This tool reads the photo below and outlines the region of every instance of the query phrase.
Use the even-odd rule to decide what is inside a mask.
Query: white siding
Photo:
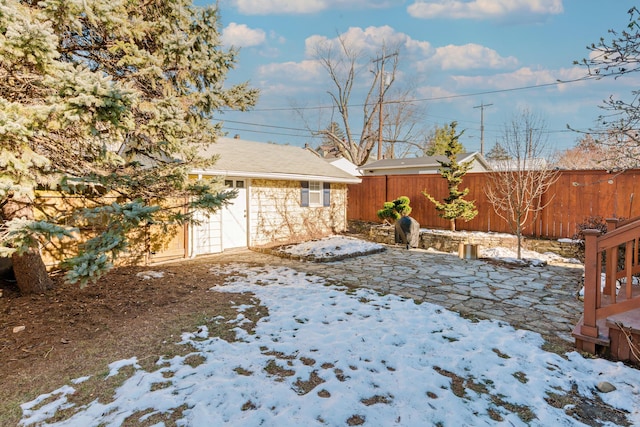
[[[322,237],[345,231],[347,227],[346,210],[346,196],[347,188],[345,184],[331,183],[331,205],[327,207],[301,207],[300,202],[300,196],[301,190],[299,181],[287,181],[254,179],[252,182],[249,213],[250,221],[250,245],[259,246],[299,241]]]

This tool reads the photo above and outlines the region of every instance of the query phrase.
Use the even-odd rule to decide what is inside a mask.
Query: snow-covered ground
[[[575,264],[580,264],[581,262],[574,258],[565,258],[552,252],[540,253],[533,251],[522,249],[521,253],[522,259],[520,260],[534,266],[546,263],[555,262]],[[480,256],[484,258],[500,259],[507,262],[518,263],[517,252],[513,249],[501,247],[489,248],[484,248],[480,247]]]
[[[385,246],[383,245],[347,236],[331,236],[326,238],[305,242],[298,244],[286,246],[280,249],[281,252],[291,255],[302,257],[307,257],[317,259],[332,259],[352,255],[365,254],[384,250]]]
[[[213,267],[212,274],[235,273],[224,286],[212,287],[211,292],[252,292],[255,296],[255,304],[266,308],[269,314],[256,323],[252,334],[239,327],[249,321],[244,314],[253,307],[239,304],[235,320],[211,319],[236,326],[237,341],[229,342],[210,336],[206,327],[183,334],[181,344],[193,346],[193,354],[159,360],[157,371],[144,371],[136,358],[112,362],[110,376],[125,366],[135,367],[135,373],[118,388],[111,403],[93,402],[78,408],[69,398],[76,384],[89,378],[81,378],[23,405],[22,425],[86,426],[91,425],[118,426],[134,414],[140,414],[127,422],[141,422],[155,414],[176,412],[177,426],[337,426],[354,425],[377,426],[526,426],[569,426],[584,425],[569,415],[576,401],[566,397],[566,407],[554,408],[545,398],[562,403],[562,396],[579,393],[584,404],[600,399],[624,414],[632,425],[640,425],[640,371],[601,359],[585,359],[575,351],[562,356],[542,350],[543,339],[536,333],[515,329],[503,322],[487,321],[472,322],[438,306],[426,303],[420,304],[392,295],[382,296],[365,289],[351,290],[327,284],[324,279],[282,267],[251,267],[239,264]],[[74,414],[64,421],[52,422],[54,413],[63,409]],[[616,390],[604,394],[595,388],[602,381],[612,383]],[[322,240],[306,249],[321,251]],[[203,362],[197,365],[189,362],[197,354]],[[159,274],[148,274],[149,280],[163,280]],[[369,243],[351,242],[356,249]]]
[[[305,242],[280,248],[280,252],[295,256],[319,259],[331,259],[344,256],[370,253],[382,250],[386,247],[383,245],[347,236],[331,236],[326,238]],[[523,249],[521,252],[522,258],[527,260],[529,264],[538,265],[548,262],[581,263],[579,260],[562,257],[552,252],[540,253]],[[485,258],[499,259],[509,262],[517,262],[517,252],[513,249],[502,247],[487,248],[480,246],[479,256]],[[473,232],[457,232],[465,233],[478,239],[489,233]],[[444,230],[427,230],[431,232],[438,231],[442,233],[455,233]],[[493,232],[491,236],[497,236]]]

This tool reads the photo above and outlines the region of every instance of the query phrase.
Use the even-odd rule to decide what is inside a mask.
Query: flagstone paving
[[[581,287],[582,265],[560,263],[537,267],[509,266],[482,259],[474,260],[459,259],[458,255],[417,249],[408,250],[395,246],[387,246],[387,251],[330,262],[315,262],[295,260],[247,250],[227,252],[213,256],[221,261],[232,261],[283,265],[320,276],[345,285],[363,287],[411,298],[418,302],[428,302],[437,304],[469,318],[502,320],[517,328],[532,330],[547,337],[556,336],[567,342],[573,342],[571,332],[582,313],[583,305],[575,296]]]

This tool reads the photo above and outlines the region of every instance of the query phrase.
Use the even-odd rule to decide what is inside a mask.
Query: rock
[[[601,393],[608,393],[616,390],[616,387],[610,383],[605,381],[598,383],[596,387]]]
[[[22,325],[21,326],[17,326],[13,328],[13,333],[18,333],[24,331],[26,328],[26,326]]]
[[[147,271],[137,272],[136,276],[143,279],[144,280],[148,280],[154,278],[163,278],[164,276],[164,272],[160,271],[156,271],[150,270],[151,271]]]
[[[400,243],[406,246],[407,249],[419,246],[420,238],[420,227],[418,222],[414,219],[408,216],[404,216],[397,220],[394,227],[395,231],[395,243]]]

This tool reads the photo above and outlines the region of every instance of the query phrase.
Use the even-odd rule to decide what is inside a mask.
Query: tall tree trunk
[[[516,227],[517,241],[517,259],[522,259],[522,227],[520,223],[521,222],[519,222],[517,228]],[[518,221],[521,221],[519,216]]]
[[[38,250],[31,248],[29,251],[21,255],[14,254],[12,257],[13,270],[16,281],[22,295],[34,293],[41,293],[53,288],[53,283],[48,275],[45,265]]]
[[[450,231],[456,231],[456,224],[455,219],[451,219],[450,222]]]
[[[26,252],[21,255],[13,254],[11,259],[13,270],[17,285],[23,295],[43,292],[52,288],[53,284],[49,276],[39,251],[37,247],[32,247]],[[22,202],[11,198],[3,207],[2,212],[3,217],[7,220],[15,218],[24,217],[30,219],[34,219],[34,213],[31,204],[27,201]]]

